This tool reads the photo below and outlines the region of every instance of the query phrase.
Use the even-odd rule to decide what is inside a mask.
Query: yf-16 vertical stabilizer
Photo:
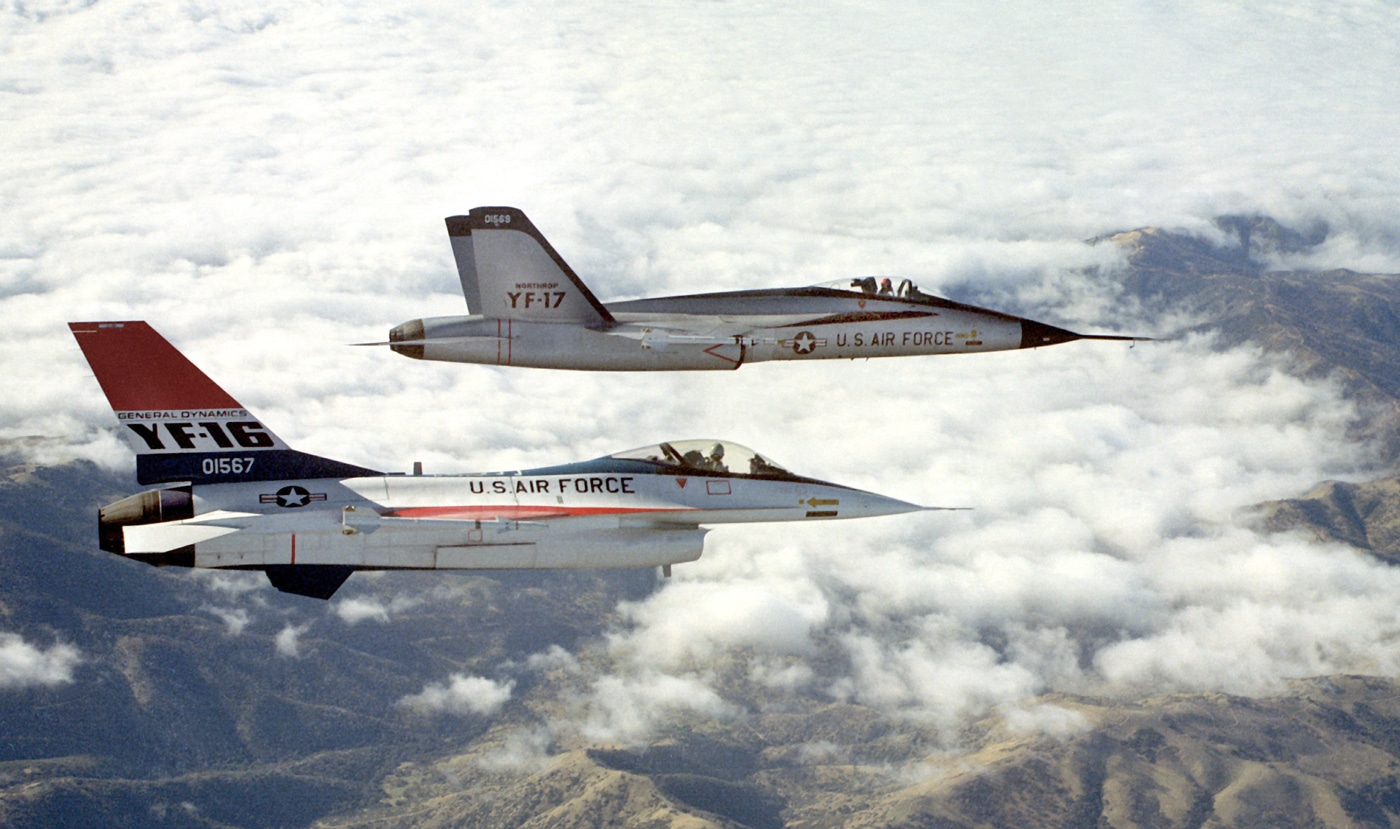
[[[174,482],[219,483],[376,474],[371,470],[292,450],[144,321],[70,323],[70,327],[137,455],[137,478],[143,484]]]

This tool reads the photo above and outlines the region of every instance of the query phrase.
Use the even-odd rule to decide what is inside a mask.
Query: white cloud
[[[780,659],[766,659],[756,656],[751,659],[749,667],[749,679],[761,687],[795,693],[807,690],[818,676],[812,667],[794,658]]]
[[[1093,724],[1082,712],[1073,709],[1048,703],[1026,706],[1014,706],[1002,712],[1005,727],[1012,734],[1018,736],[1032,736],[1045,735],[1060,739],[1064,739],[1089,730]]]
[[[574,725],[585,738],[604,742],[628,744],[641,741],[652,734],[659,725],[676,716],[700,717],[712,720],[733,719],[742,713],[738,707],[725,701],[701,677],[694,675],[670,675],[643,668],[630,675],[604,675],[594,683],[589,696],[583,700],[581,720],[575,720]]]
[[[84,660],[76,647],[63,643],[57,643],[46,649],[41,649],[25,641],[22,636],[12,633],[0,633],[0,690],[60,685],[73,682],[73,669]]]
[[[239,636],[253,619],[246,608],[231,608],[208,605],[203,605],[203,609],[220,619],[226,625],[226,633],[230,636]]]
[[[384,623],[389,622],[389,612],[385,605],[376,599],[362,596],[343,599],[332,604],[331,609],[341,620],[351,625],[368,620]]]
[[[1313,544],[1292,536],[1259,539],[1239,530],[1214,539],[1181,539],[1166,547],[1150,575],[1164,593],[1177,597],[1180,607],[1144,635],[1108,645],[1095,655],[1095,666],[1109,682],[1157,691],[1211,689],[1246,694],[1280,691],[1284,679],[1340,673],[1400,674],[1400,649],[1394,646],[1400,631],[1392,600],[1400,578],[1389,569],[1347,548]]]
[[[617,639],[616,644],[638,662],[669,669],[712,657],[718,650],[746,645],[764,653],[784,655],[812,654],[813,650],[809,631],[827,618],[826,598],[806,584],[790,590],[778,582],[758,584],[736,579],[723,582],[679,582],[644,602],[622,606],[623,614],[636,626],[633,634]]]
[[[484,753],[477,761],[477,766],[488,772],[500,774],[528,774],[545,770],[553,763],[549,751],[554,738],[549,727],[537,725],[529,728],[511,730],[502,744]]]
[[[373,621],[381,623],[388,623],[392,617],[422,603],[423,599],[410,596],[401,596],[391,599],[387,604],[379,599],[367,594],[338,600],[330,606],[330,610],[343,621],[352,626],[363,621]]]
[[[526,659],[525,666],[528,670],[546,673],[556,671],[562,671],[569,674],[577,673],[581,669],[577,658],[559,645],[552,645],[545,651],[533,654]]]
[[[300,655],[300,636],[310,629],[310,624],[300,625],[295,625],[288,623],[274,638],[275,649],[280,656],[297,659]]]
[[[681,567],[660,592],[623,608],[624,623],[608,641],[615,674],[661,669],[710,687],[703,671],[717,660],[742,655],[756,684],[853,700],[942,727],[951,738],[967,721],[1048,691],[1111,693],[1181,689],[1259,693],[1277,689],[1284,678],[1334,672],[1400,673],[1392,612],[1385,600],[1400,584],[1386,566],[1347,551],[1290,537],[1265,537],[1233,524],[1234,511],[1253,502],[1300,493],[1317,480],[1364,469],[1368,455],[1344,436],[1355,413],[1331,386],[1292,379],[1256,350],[1213,351],[1202,339],[1131,348],[1070,346],[977,361],[946,361],[932,394],[907,381],[908,367],[812,367],[803,373],[806,400],[870,401],[833,438],[829,418],[754,386],[751,404],[774,415],[775,438],[817,448],[802,459],[773,454],[792,467],[918,501],[975,506],[975,510],[815,526],[727,526],[714,532],[704,559]],[[903,420],[900,428],[865,428]],[[783,676],[783,665],[806,667]]]
[[[0,272],[0,298],[12,325],[0,339],[13,380],[0,395],[0,435],[66,436],[112,423],[61,322],[72,317],[148,317],[297,442],[317,451],[399,469],[416,457],[440,470],[457,468],[463,456],[491,465],[544,458],[605,435],[611,406],[561,427],[557,408],[526,394],[529,414],[484,402],[483,418],[510,412],[516,421],[466,438],[426,401],[479,389],[516,399],[526,382],[476,369],[418,366],[386,353],[327,346],[382,337],[384,328],[406,318],[462,308],[439,217],[480,203],[519,202],[603,296],[806,282],[866,272],[910,273],[928,284],[1054,281],[1058,271],[1112,254],[1075,240],[1149,223],[1204,229],[1218,212],[1258,210],[1332,223],[1348,260],[1400,267],[1400,228],[1391,208],[1400,192],[1400,165],[1390,148],[1400,92],[1375,80],[1400,63],[1379,3],[1221,11],[1215,4],[1053,10],[1021,2],[997,17],[917,4],[804,11],[773,5],[755,27],[748,9],[570,7],[542,21],[526,7],[484,7],[443,20],[435,6],[409,7],[394,15],[283,4],[173,6],[127,0],[43,17],[10,16],[5,89],[18,129],[5,135],[0,192],[8,222]],[[112,38],[129,19],[142,20],[139,39]],[[685,398],[641,424],[672,423]],[[371,430],[364,408],[387,399]]]
[[[421,714],[445,713],[461,716],[469,715],[490,716],[498,712],[510,699],[514,685],[513,681],[499,682],[485,678],[454,673],[446,684],[430,683],[418,694],[405,696],[396,703],[399,707],[407,708]]]
[[[807,742],[800,746],[797,759],[801,765],[820,765],[833,762],[838,762],[844,759],[846,754],[840,745],[824,740]]]
[[[241,600],[244,595],[271,588],[264,574],[253,572],[220,571],[196,569],[191,571],[192,576],[208,590],[230,600]]]

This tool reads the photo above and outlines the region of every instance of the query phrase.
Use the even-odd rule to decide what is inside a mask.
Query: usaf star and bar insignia
[[[290,508],[302,507],[314,501],[324,501],[328,499],[326,493],[312,493],[303,487],[295,485],[291,485],[280,488],[275,494],[260,494],[259,499],[260,503],[276,503],[279,507]]]
[[[819,347],[827,345],[827,340],[823,338],[817,338],[809,331],[801,331],[790,340],[778,340],[779,347],[791,347],[796,354],[811,354]]]

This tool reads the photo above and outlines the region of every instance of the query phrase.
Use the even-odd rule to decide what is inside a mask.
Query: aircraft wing
[[[712,317],[699,319],[685,319],[624,323],[604,330],[607,335],[635,340],[644,348],[661,350],[670,344],[682,344],[707,346],[740,344],[753,345],[763,342],[776,342],[775,338],[755,336],[756,329],[774,327],[774,317]]]
[[[884,321],[937,315],[935,312],[923,310],[901,310],[897,311],[859,311],[817,315],[807,314],[756,315],[677,318],[642,322],[625,322],[605,330],[608,335],[637,340],[644,348],[663,349],[670,343],[712,345],[741,343],[747,345],[774,344],[783,338],[771,336],[757,336],[755,331],[837,324]]]
[[[705,332],[688,329],[646,325],[623,325],[608,329],[605,333],[612,336],[635,340],[644,348],[662,350],[671,344],[726,345],[748,340],[745,333],[748,329],[726,332],[717,329]]]

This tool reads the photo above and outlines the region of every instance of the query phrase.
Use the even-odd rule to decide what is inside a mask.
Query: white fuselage
[[[260,568],[272,565],[345,564],[360,569],[586,568],[655,566],[696,560],[703,550],[704,524],[833,519],[900,513],[918,509],[914,505],[866,492],[806,479],[773,480],[739,475],[669,475],[587,470],[554,474],[497,474],[473,476],[388,476],[221,484],[194,487],[194,516],[187,520],[125,527],[126,554],[138,556],[193,544],[195,567]]]
[[[820,289],[798,289],[651,299],[609,304],[612,322],[598,326],[475,315],[425,318],[400,325],[391,334],[390,347],[406,356],[429,360],[545,368],[612,371],[733,370],[746,363],[780,360],[847,359],[989,352],[1027,347],[1078,338],[1074,334],[1006,314],[930,297],[921,300]],[[1035,337],[1039,332],[1055,332],[1044,343]]]
[[[682,370],[734,370],[744,364],[778,360],[845,359],[987,352],[1019,348],[1022,341],[1021,322],[990,319],[960,311],[941,316],[786,327],[764,327],[759,319],[726,320],[729,325],[744,326],[746,333],[722,341],[694,342],[660,332],[648,341],[647,329],[682,329],[696,324],[687,318],[620,315],[618,321],[639,332],[636,338],[580,326],[469,317],[424,318],[425,335],[420,358],[428,360],[543,368],[626,371]]]

